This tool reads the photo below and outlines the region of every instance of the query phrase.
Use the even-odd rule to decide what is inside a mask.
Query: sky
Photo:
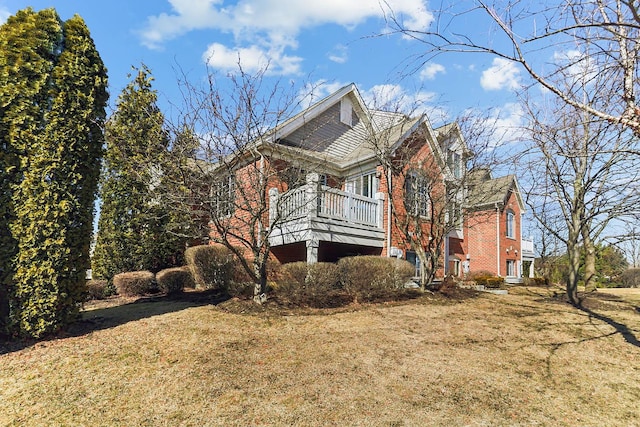
[[[114,106],[118,95],[130,80],[131,67],[143,63],[151,69],[161,108],[170,117],[173,106],[183,102],[178,82],[183,74],[190,80],[204,79],[208,71],[226,73],[237,66],[238,57],[246,70],[253,71],[269,64],[269,78],[291,81],[300,86],[319,85],[319,96],[326,95],[349,83],[355,83],[366,101],[402,97],[407,104],[418,104],[428,112],[435,127],[451,121],[468,109],[483,111],[491,107],[501,118],[501,123],[508,127],[519,120],[518,108],[514,102],[514,92],[520,85],[521,73],[514,65],[487,55],[455,54],[438,56],[424,63],[417,59],[426,49],[424,44],[391,32],[385,18],[393,12],[408,28],[419,30],[434,26],[434,15],[425,0],[136,0],[83,1],[79,0],[0,0],[0,23],[19,10],[30,6],[35,10],[53,7],[64,21],[77,13],[85,20],[109,74],[110,107]],[[469,28],[483,28],[481,23],[469,22]]]

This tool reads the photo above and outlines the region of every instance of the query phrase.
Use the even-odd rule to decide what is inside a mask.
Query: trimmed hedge
[[[295,305],[315,307],[334,307],[346,305],[352,302],[369,302],[379,300],[387,300],[405,297],[416,294],[415,290],[406,289],[405,284],[410,280],[414,273],[414,268],[408,261],[376,256],[360,256],[341,259],[338,263],[317,263],[308,265],[304,262],[289,263],[282,266],[283,279],[277,282],[274,290],[276,295],[281,301]]]
[[[371,301],[388,298],[401,291],[405,290],[404,285],[413,277],[415,269],[408,261],[399,259],[376,256],[358,256],[344,258],[338,261],[341,282],[345,291],[356,301]]]
[[[182,292],[184,288],[194,288],[195,284],[189,267],[187,265],[182,267],[176,267],[162,270],[156,274],[156,279],[160,292],[170,295]]]
[[[478,285],[484,286],[486,288],[500,288],[504,285],[505,281],[504,277],[494,276],[491,272],[481,270],[469,274],[469,278],[475,282],[477,286]]]
[[[113,282],[119,295],[126,296],[142,296],[157,293],[158,289],[154,274],[149,271],[136,271],[134,272],[128,272],[117,274],[113,277]]]
[[[186,249],[185,254],[185,259],[193,277],[196,289],[214,289],[227,290],[234,271],[234,264],[231,251],[225,246],[218,244],[212,245],[204,245],[194,246]]]
[[[296,306],[306,306],[318,308],[325,307],[335,307],[350,302],[350,298],[342,291],[341,286],[338,266],[333,263],[320,263],[308,264],[304,262],[295,262],[282,265],[282,278],[275,283],[275,293],[282,300]]]
[[[86,280],[87,296],[87,301],[92,300],[101,300],[111,295],[112,293],[107,280]]]

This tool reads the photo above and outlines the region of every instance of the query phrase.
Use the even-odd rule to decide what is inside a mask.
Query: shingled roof
[[[496,178],[492,178],[491,173],[488,169],[480,169],[469,172],[468,188],[469,190],[467,202],[470,208],[479,208],[497,204],[503,206],[506,202],[511,191],[515,191],[521,208],[523,208],[522,202],[515,175],[508,175]]]

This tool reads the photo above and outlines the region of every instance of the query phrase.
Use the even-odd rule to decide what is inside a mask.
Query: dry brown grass
[[[593,313],[576,310],[544,288],[512,288],[507,296],[483,294],[467,299],[448,301],[429,296],[399,304],[368,305],[330,311],[312,310],[284,313],[269,306],[256,310],[235,299],[215,306],[202,299],[159,299],[110,307],[104,303],[84,313],[86,321],[68,337],[34,344],[0,355],[0,425],[120,425],[124,426],[291,425],[421,426],[426,425],[631,426],[640,424],[640,348],[634,338],[640,337],[640,309],[638,303],[618,297],[591,295],[586,305]],[[611,325],[627,327],[624,336]]]

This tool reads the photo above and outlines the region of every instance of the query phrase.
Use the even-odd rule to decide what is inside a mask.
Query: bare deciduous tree
[[[190,84],[186,78],[182,80],[186,110],[174,127],[175,136],[168,166],[171,170],[163,175],[173,177],[172,191],[162,196],[174,207],[190,213],[200,226],[192,229],[193,237],[222,244],[231,250],[254,285],[254,300],[261,302],[266,292],[269,260],[271,252],[270,237],[291,212],[269,204],[269,189],[297,184],[290,181],[292,176],[299,177],[312,170],[320,159],[311,159],[307,162],[300,161],[300,157],[287,156],[288,147],[280,143],[274,130],[293,115],[299,107],[300,98],[294,87],[286,84],[268,84],[264,78],[265,69],[251,75],[240,68],[237,72],[221,77],[211,73],[204,86]],[[277,198],[276,203],[286,203],[285,198]]]
[[[513,0],[490,2],[475,0],[471,2],[454,2],[434,11],[435,21],[428,30],[418,31],[407,27],[399,16],[389,13],[388,20],[391,27],[405,36],[423,42],[427,49],[418,58],[416,69],[443,52],[491,54],[505,61],[519,64],[534,84],[539,84],[574,108],[611,123],[620,123],[640,136],[640,110],[637,99],[638,83],[638,53],[640,49],[640,3],[624,0],[562,0],[554,3]],[[611,99],[606,105],[594,105],[583,98],[581,94],[559,85],[557,77],[576,67],[582,68],[585,61],[598,73],[591,76],[607,82]],[[638,149],[635,145],[627,148],[638,154]]]
[[[598,116],[593,115],[578,107],[555,101],[542,105],[531,102],[524,103],[529,119],[528,130],[529,146],[520,156],[519,163],[529,189],[526,200],[534,217],[545,229],[566,246],[569,264],[567,283],[567,295],[570,302],[575,305],[581,304],[577,291],[580,278],[588,288],[592,284],[596,270],[596,246],[606,237],[605,232],[611,223],[633,217],[637,213],[640,201],[638,182],[640,171],[640,159],[627,153],[638,143],[633,133]],[[577,80],[574,76],[566,76],[564,92],[580,92],[585,105],[591,105],[595,109],[605,109],[611,99],[607,90],[607,81],[595,78],[585,79],[588,74],[581,74]],[[580,276],[581,256],[584,249],[584,275]]]

